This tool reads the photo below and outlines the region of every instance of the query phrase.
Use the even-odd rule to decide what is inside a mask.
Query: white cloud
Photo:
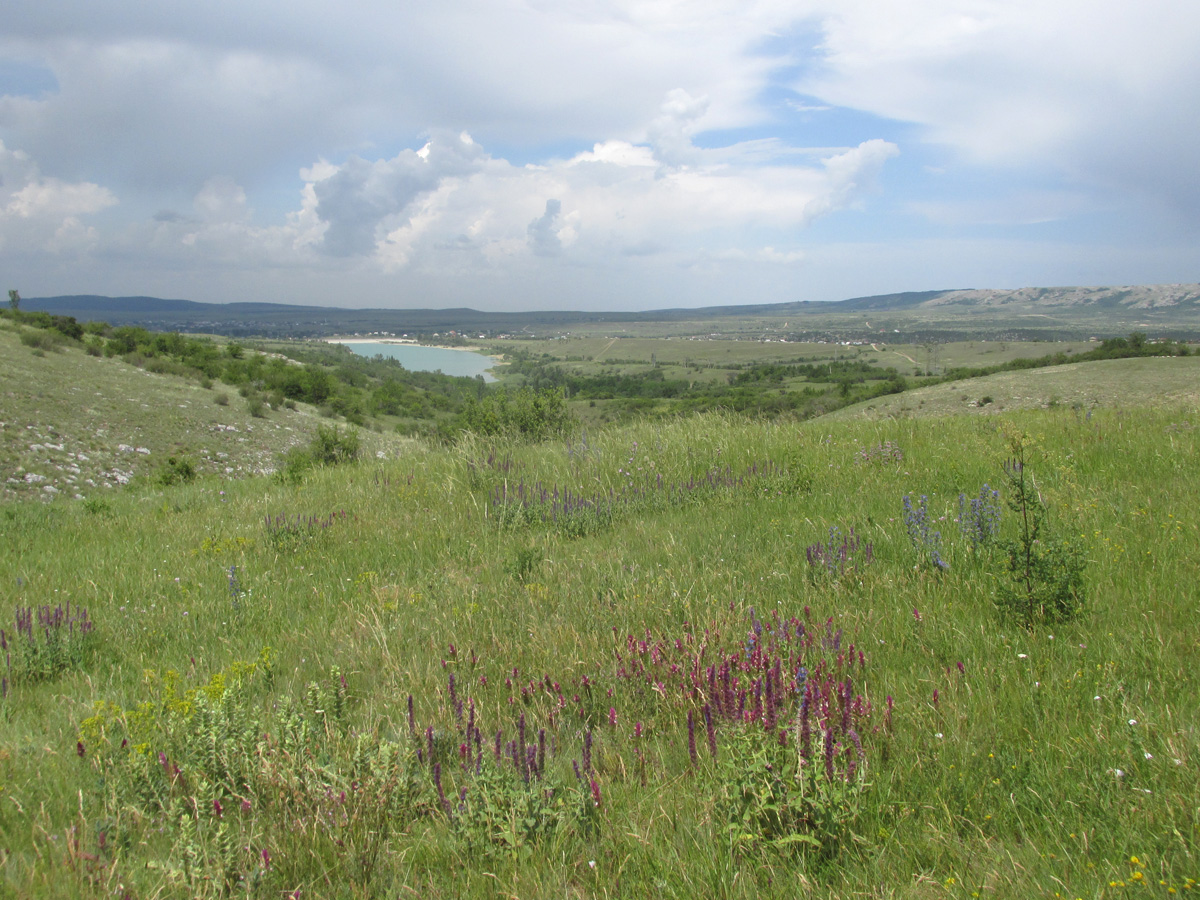
[[[67,182],[41,174],[37,165],[23,152],[9,150],[0,141],[0,247],[8,251],[24,251],[39,250],[60,253],[85,249],[96,241],[95,229],[82,223],[81,217],[96,213],[117,203],[117,199],[109,190],[89,182]]]
[[[202,220],[208,222],[237,222],[246,220],[251,214],[247,206],[247,197],[243,188],[227,176],[215,176],[207,181],[194,200],[195,209]]]
[[[697,155],[690,138],[709,107],[708,97],[695,98],[682,89],[675,88],[669,92],[658,116],[648,128],[648,140],[654,151],[655,156],[667,170],[683,166],[695,161]]]
[[[1097,220],[1147,223],[1169,237],[1179,222],[1200,225],[1200,126],[1185,111],[1200,107],[1200,8],[1173,0],[918,0],[900,5],[880,0],[465,0],[447,5],[362,0],[351,16],[311,2],[67,2],[21,5],[6,19],[0,57],[48,73],[40,90],[0,97],[0,138],[30,156],[0,150],[0,236],[8,264],[30,249],[65,255],[79,247],[120,262],[120,272],[186,271],[174,297],[216,284],[208,268],[228,274],[227,289],[256,268],[302,273],[298,286],[353,277],[387,297],[434,283],[537,303],[539,288],[558,296],[585,278],[594,297],[644,284],[672,293],[671,278],[700,266],[738,266],[730,291],[750,282],[748,270],[817,272],[821,250],[808,226],[819,217],[862,207],[884,185],[890,195],[848,225],[905,241],[913,210],[944,233],[992,222],[1016,229],[1049,220],[1090,220],[1081,241],[1095,241]],[[977,187],[968,195],[917,196],[942,184]],[[81,267],[73,290],[101,290]]]
[[[0,126],[53,169],[67,165],[77,151],[64,142],[67,134],[87,132],[93,177],[162,188],[182,178],[198,185],[217,171],[248,185],[260,179],[283,157],[362,154],[408,144],[415,133],[469,129],[491,143],[527,147],[550,141],[591,141],[599,134],[640,142],[665,93],[677,87],[692,97],[712,97],[705,115],[705,127],[740,125],[763,117],[756,98],[773,60],[751,51],[770,29],[785,27],[793,15],[783,2],[683,4],[631,0],[612,4],[575,0],[551,3],[472,0],[451,4],[404,4],[365,0],[348,16],[308,2],[158,4],[152,10],[133,0],[112,0],[103,4],[80,4],[68,15],[60,8],[29,6],[7,19],[0,54],[43,60],[60,89],[34,103],[20,97],[0,100]]]
[[[391,159],[371,162],[355,156],[312,186],[318,202],[316,213],[328,226],[324,236],[324,250],[336,256],[360,255],[371,251],[376,245],[380,232],[403,226],[410,219],[409,206],[420,197],[436,189],[443,179],[465,176],[486,161],[481,147],[464,133],[457,139],[439,136],[417,151],[406,150]]]
[[[1148,195],[1196,215],[1200,198],[1200,159],[1192,150],[1200,134],[1194,118],[1182,112],[1200,107],[1200,7],[1169,0],[1152,0],[1134,5],[1113,0],[932,0],[899,6],[875,0],[841,0],[822,17],[824,63],[798,83],[800,89],[825,101],[924,126],[927,139],[953,147],[974,162],[1004,170],[1031,166],[1059,173],[1083,184]]]
[[[562,251],[562,242],[558,231],[561,218],[561,201],[552,198],[546,201],[546,207],[543,215],[531,222],[527,229],[530,250],[536,255],[543,256],[556,256]]]
[[[484,148],[464,137],[455,142],[433,141],[420,152],[405,151],[389,160],[352,159],[332,172],[328,166],[310,187],[318,202],[313,211],[325,223],[324,250],[337,256],[377,256],[387,270],[425,264],[451,250],[458,265],[464,265],[464,250],[482,267],[523,259],[567,256],[577,264],[601,266],[609,254],[646,255],[648,247],[685,252],[727,244],[729,231],[748,228],[778,230],[789,238],[815,218],[852,205],[873,186],[880,167],[898,148],[878,139],[824,158],[819,165],[738,163],[736,147],[709,151],[686,145],[686,155],[693,163],[662,167],[654,149],[617,141],[598,143],[593,150],[537,166],[516,166],[488,155]],[[686,142],[675,142],[673,150],[682,152]]]

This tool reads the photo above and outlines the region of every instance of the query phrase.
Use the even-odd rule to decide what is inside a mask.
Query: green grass
[[[1086,411],[1098,408],[1135,410],[1149,406],[1161,408],[1194,408],[1200,400],[1200,360],[1193,357],[1161,357],[1136,359],[1104,360],[1024,371],[1006,372],[915,389],[901,394],[880,397],[833,413],[834,418],[928,417],[973,413],[993,414],[1009,410],[1037,409],[1064,406]]]
[[[308,445],[323,419],[310,407],[299,403],[297,409],[265,410],[264,418],[253,417],[236,389],[219,383],[209,390],[190,380],[150,372],[114,358],[88,356],[80,346],[66,346],[38,357],[20,342],[10,323],[0,323],[0,470],[7,474],[0,488],[0,498],[64,498],[107,499],[114,489],[139,478],[153,478],[169,456],[190,459],[200,473],[237,478],[274,471],[278,457],[292,447]],[[364,451],[391,453],[408,442],[400,438],[364,432]]]
[[[493,444],[468,438],[448,450],[409,441],[389,459],[311,472],[295,486],[260,477],[107,491],[104,504],[15,502],[0,507],[0,623],[11,635],[15,609],[69,602],[85,606],[97,630],[83,660],[51,680],[12,682],[0,719],[0,878],[14,896],[220,896],[224,854],[241,860],[232,896],[480,896],[1150,897],[1192,893],[1200,847],[1200,644],[1196,639],[1200,482],[1192,358],[1094,363],[1070,369],[1099,402],[1089,417],[1059,380],[1057,407],[1016,411],[992,379],[1012,379],[1012,394],[1034,395],[1057,370],[1011,373],[927,390],[992,390],[1001,416],[930,416],[932,399],[905,416],[759,424],[719,414],[606,429],[562,444]],[[720,724],[718,764],[709,759],[701,726],[698,764],[688,758],[686,718],[700,701],[620,675],[632,658],[626,640],[695,639],[742,654],[754,621],[777,613],[844,630],[841,651],[813,648],[807,666],[856,645],[866,656],[853,688],[874,705],[861,730],[869,765],[848,833],[822,853],[733,848],[722,819],[738,771],[737,725]],[[407,726],[409,694],[419,729],[457,730],[448,681],[476,704],[486,747],[497,728],[512,738],[520,711],[548,735],[547,781],[583,810],[510,852],[443,814]],[[1077,620],[1025,631],[993,606],[1002,560],[972,551],[955,524],[959,493],[1001,484],[1009,434],[1020,430],[1053,527],[1084,542],[1088,602]],[[227,799],[245,788],[207,783],[203,746],[186,744],[193,714],[163,692],[174,670],[180,690],[235,683],[237,669],[259,661],[270,646],[271,677],[244,675],[242,714],[261,724],[253,804],[244,812]],[[525,482],[620,499],[605,517],[501,527],[493,492]],[[356,754],[395,741],[415,792],[386,827],[354,785],[379,786]],[[873,544],[874,563],[833,578],[809,566],[804,550],[835,526]],[[904,533],[902,495],[926,495],[951,568],[942,573],[924,564]],[[280,717],[289,697],[322,729],[287,760]],[[570,770],[590,721],[601,806],[592,807]],[[743,482],[673,494],[662,489],[728,470]],[[346,676],[346,712],[331,715],[333,666]],[[443,764],[447,785],[476,785],[458,769],[455,740]],[[142,765],[116,744],[125,732],[147,743]],[[106,703],[110,742],[83,726]],[[184,779],[170,782],[156,759],[161,748]],[[545,676],[561,685],[565,707],[540,686]],[[36,359],[40,366],[72,363],[69,351]],[[883,726],[887,696],[894,698],[894,735]],[[281,533],[264,525],[269,516],[293,523]],[[752,475],[768,459],[784,474]]]

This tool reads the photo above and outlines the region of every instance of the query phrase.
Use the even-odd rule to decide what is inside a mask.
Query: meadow
[[[957,416],[926,415],[915,391],[904,414],[764,421],[718,412],[574,431],[542,443],[464,435],[448,445],[405,440],[381,458],[311,469],[296,478],[202,476],[189,484],[135,483],[91,501],[0,505],[0,577],[6,665],[0,736],[0,877],[7,892],[22,897],[760,897],[1104,897],[1189,895],[1200,877],[1198,558],[1200,483],[1194,398],[1149,405],[1121,392],[1123,374],[1154,363],[1191,378],[1193,358],[1086,363],[1072,368],[1112,387],[1105,401]],[[1035,586],[1066,605],[1025,606]],[[1026,542],[1029,514],[1043,518],[1035,543]]]

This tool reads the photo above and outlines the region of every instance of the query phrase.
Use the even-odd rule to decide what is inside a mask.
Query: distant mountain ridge
[[[780,303],[667,309],[638,312],[556,311],[514,312],[488,312],[465,308],[443,309],[359,309],[250,302],[222,304],[141,296],[123,297],[80,295],[22,299],[23,308],[73,316],[81,321],[102,320],[114,325],[132,324],[154,329],[215,331],[232,334],[260,334],[283,333],[317,335],[346,331],[380,331],[425,333],[437,331],[516,331],[533,326],[568,326],[574,323],[681,321],[730,317],[779,316],[848,312],[982,312],[1030,314],[1121,311],[1127,313],[1200,312],[1200,283],[1127,286],[943,290],[895,293],[828,302],[794,301]]]

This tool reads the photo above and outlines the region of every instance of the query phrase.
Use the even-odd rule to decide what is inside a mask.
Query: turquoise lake
[[[482,375],[485,381],[492,382],[496,380],[487,370],[498,364],[496,359],[474,352],[414,345],[369,341],[347,342],[343,344],[356,354],[371,357],[378,355],[396,359],[407,369],[415,371],[440,371],[445,375],[471,377]]]

